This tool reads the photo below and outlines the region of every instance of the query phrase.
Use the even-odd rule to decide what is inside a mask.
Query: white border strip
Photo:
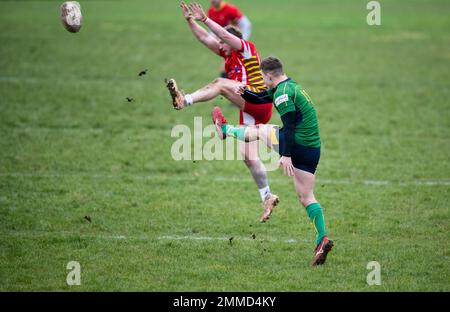
[[[0,173],[0,177],[7,177],[30,178],[36,177],[41,178],[73,178],[80,177],[100,179],[118,179],[128,177],[145,180],[160,180],[183,181],[187,182],[192,181],[198,181],[202,177],[185,177],[179,176],[155,175],[144,175],[128,173],[115,174],[95,173],[59,173],[55,172],[45,173],[17,172],[12,172],[8,173]],[[420,180],[400,181],[378,180],[357,180],[319,179],[316,182],[317,185],[323,184],[346,185],[356,185],[360,184],[368,186],[450,186],[450,179],[440,180]],[[233,182],[252,183],[252,181],[249,177],[241,178],[230,176],[217,176],[213,178],[215,182]],[[273,179],[269,180],[278,183],[288,183],[293,182],[288,178],[284,179],[277,178]]]

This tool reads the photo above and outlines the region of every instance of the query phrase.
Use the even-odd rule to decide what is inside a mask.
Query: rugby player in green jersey
[[[319,161],[321,145],[316,111],[310,98],[301,86],[285,75],[282,64],[278,58],[270,57],[261,61],[261,67],[265,84],[268,86],[269,90],[257,93],[247,89],[243,86],[236,90],[246,101],[256,104],[272,102],[279,113],[284,126],[280,129],[275,125],[264,124],[235,127],[228,124],[219,107],[215,107],[212,112],[213,121],[221,139],[228,137],[233,137],[241,141],[249,142],[258,140],[262,140],[270,147],[274,149],[280,154],[279,165],[283,167],[285,175],[294,177],[295,188],[301,203],[306,209],[307,213],[317,232],[315,253],[312,265],[322,265],[326,260],[327,255],[333,246],[333,242],[327,238],[323,210],[314,195],[315,173]],[[267,219],[272,211],[265,211]]]

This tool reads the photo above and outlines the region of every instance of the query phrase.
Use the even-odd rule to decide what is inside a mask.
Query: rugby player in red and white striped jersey
[[[169,79],[167,86],[172,97],[172,103],[175,109],[180,110],[196,103],[206,102],[219,96],[223,96],[240,109],[240,125],[248,125],[266,124],[270,120],[272,113],[272,103],[257,105],[247,102],[235,92],[236,88],[243,84],[250,90],[257,92],[267,89],[264,83],[260,66],[260,57],[253,43],[242,39],[242,34],[236,27],[229,25],[224,28],[207,17],[203,9],[197,2],[188,6],[181,1],[181,8],[191,30],[196,38],[213,52],[225,60],[225,69],[229,78],[218,78],[209,84],[189,94],[184,94],[178,87],[175,79]],[[263,205],[263,214],[261,218],[262,223],[267,221],[274,207],[278,204],[279,200],[277,196],[271,193],[265,167],[258,156],[258,145],[253,142],[240,144],[240,149],[244,156],[244,161],[251,173],[258,187]],[[196,21],[200,21],[212,31],[217,37],[210,36],[206,30],[198,25]]]

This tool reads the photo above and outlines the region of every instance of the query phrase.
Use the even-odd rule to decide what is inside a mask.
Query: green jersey
[[[288,79],[278,84],[276,88],[268,91],[268,92],[272,99],[274,106],[281,116],[289,112],[296,112],[296,123],[294,135],[295,143],[301,145],[311,147],[321,147],[317,113],[308,94],[301,88],[301,86],[291,79]]]

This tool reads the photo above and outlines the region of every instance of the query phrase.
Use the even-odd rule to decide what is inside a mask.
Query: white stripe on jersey
[[[246,85],[247,85],[247,74],[245,66],[241,63],[242,67],[241,69],[242,75],[242,77],[241,82]]]
[[[242,50],[241,54],[245,60],[246,59],[251,58],[252,56],[250,45],[245,41],[241,39],[241,40],[243,47],[243,52]]]

